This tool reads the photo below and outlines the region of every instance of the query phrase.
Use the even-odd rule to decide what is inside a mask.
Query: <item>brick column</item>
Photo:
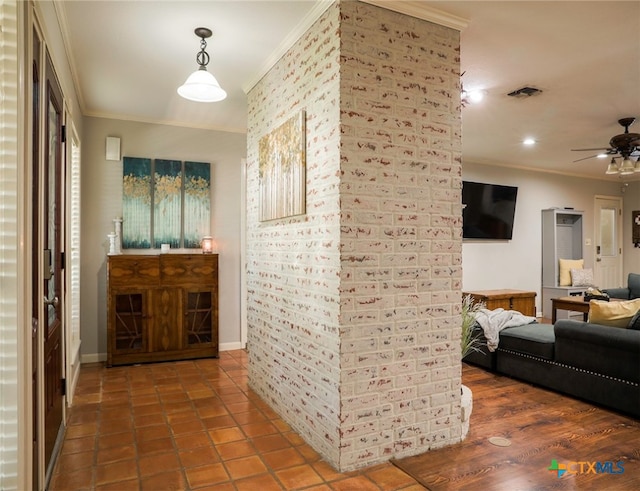
[[[461,278],[461,151],[459,97],[459,32],[361,2],[344,1],[333,4],[249,94],[247,253],[250,369],[251,385],[329,462],[342,472],[397,457],[415,454],[460,441],[460,400],[459,313]],[[307,215],[268,222],[258,222],[258,139],[303,107],[307,114]]]

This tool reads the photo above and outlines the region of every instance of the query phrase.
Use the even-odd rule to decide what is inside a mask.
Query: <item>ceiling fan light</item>
[[[609,163],[605,173],[608,175],[612,175],[620,173],[619,172],[619,168],[617,164],[613,158],[610,163]]]
[[[626,157],[623,161],[619,171],[621,175],[629,175],[634,173],[635,171],[633,163],[630,158]]]
[[[188,77],[184,84],[177,89],[179,95],[186,99],[198,102],[217,102],[226,98],[227,94],[220,86],[215,77],[202,66]]]
[[[634,168],[634,172],[640,172],[640,158],[639,156],[635,164]]]

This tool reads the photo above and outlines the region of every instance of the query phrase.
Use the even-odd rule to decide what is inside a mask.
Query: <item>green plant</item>
[[[476,322],[475,317],[475,313],[479,310],[486,307],[485,306],[484,302],[474,302],[473,298],[469,295],[463,296],[461,316],[462,325],[461,342],[461,358],[463,358],[472,352],[476,351],[480,351],[479,342],[479,332],[473,329]]]

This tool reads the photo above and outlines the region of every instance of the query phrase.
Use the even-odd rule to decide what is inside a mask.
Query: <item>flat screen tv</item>
[[[476,239],[508,240],[512,239],[517,193],[517,187],[467,181],[463,181],[462,195],[463,211],[463,238]]]

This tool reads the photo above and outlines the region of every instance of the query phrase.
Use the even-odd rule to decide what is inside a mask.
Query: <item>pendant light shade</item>
[[[605,173],[609,175],[611,175],[618,174],[619,170],[619,168],[613,157],[611,161],[608,165],[607,169]]]
[[[634,167],[633,163],[628,156],[623,161],[621,166],[618,172],[622,175],[629,175],[634,173]]]
[[[186,99],[198,102],[217,102],[226,98],[227,94],[220,86],[215,77],[203,66],[191,74],[187,79],[184,84],[177,89],[179,95]]]
[[[217,80],[212,74],[208,72],[206,67],[210,59],[208,54],[205,50],[207,44],[205,39],[211,36],[212,32],[207,28],[199,28],[195,29],[195,34],[201,38],[201,49],[196,58],[199,68],[188,77],[184,84],[177,89],[178,94],[186,99],[198,102],[217,102],[226,98],[227,94],[220,86]]]

